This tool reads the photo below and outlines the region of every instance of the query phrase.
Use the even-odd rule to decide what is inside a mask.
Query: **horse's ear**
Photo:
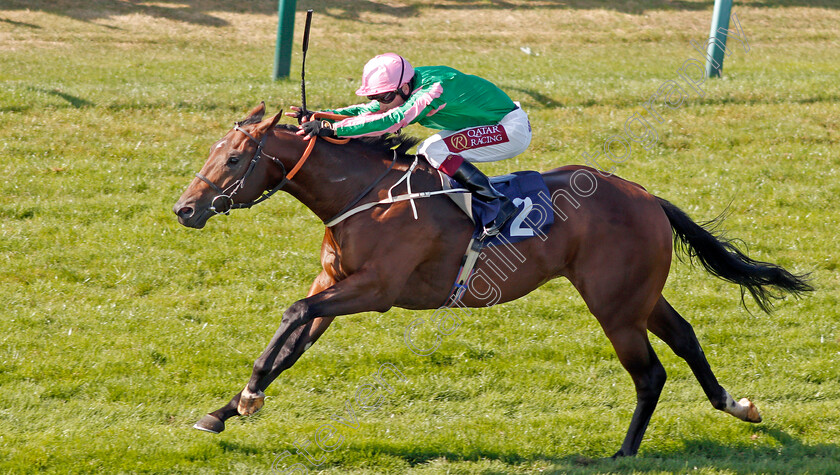
[[[257,106],[251,110],[247,118],[242,121],[244,123],[257,123],[261,121],[264,115],[265,111],[265,102],[263,101]]]
[[[270,130],[274,128],[282,117],[282,110],[270,119],[267,119],[263,121],[256,127],[255,131],[259,134],[265,133]]]
[[[271,124],[269,128],[269,130],[274,128],[282,117],[283,113],[283,112],[282,108],[273,118]]]

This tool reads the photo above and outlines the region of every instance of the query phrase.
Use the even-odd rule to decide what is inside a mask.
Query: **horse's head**
[[[251,111],[248,117],[239,123],[211,147],[209,156],[202,168],[174,206],[173,210],[178,217],[180,223],[191,228],[203,228],[209,218],[217,214],[226,214],[233,208],[251,207],[278,178],[275,173],[269,173],[269,164],[274,160],[261,152],[265,139],[277,123],[282,115],[282,111],[270,119],[263,120],[266,105],[262,103]]]

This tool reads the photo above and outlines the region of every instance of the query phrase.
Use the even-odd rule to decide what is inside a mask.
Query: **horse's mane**
[[[385,135],[374,137],[365,137],[352,139],[354,142],[364,144],[370,147],[378,149],[385,152],[396,151],[398,155],[404,155],[410,149],[419,143],[421,139],[411,136],[399,134],[385,134]],[[295,132],[299,130],[298,126],[291,124],[277,124],[276,128],[284,129],[288,131]]]

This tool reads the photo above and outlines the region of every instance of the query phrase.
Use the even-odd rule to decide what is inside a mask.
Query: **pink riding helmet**
[[[412,79],[414,75],[414,70],[410,63],[402,57],[394,53],[386,53],[377,56],[367,62],[364,68],[362,80],[362,86],[354,93],[359,96],[370,96],[394,91],[402,85]]]

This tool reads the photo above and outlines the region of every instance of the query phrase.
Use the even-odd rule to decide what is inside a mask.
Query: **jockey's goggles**
[[[388,104],[394,101],[398,92],[396,91],[389,92],[375,95],[366,96],[369,100],[373,101],[377,101],[384,104]]]

